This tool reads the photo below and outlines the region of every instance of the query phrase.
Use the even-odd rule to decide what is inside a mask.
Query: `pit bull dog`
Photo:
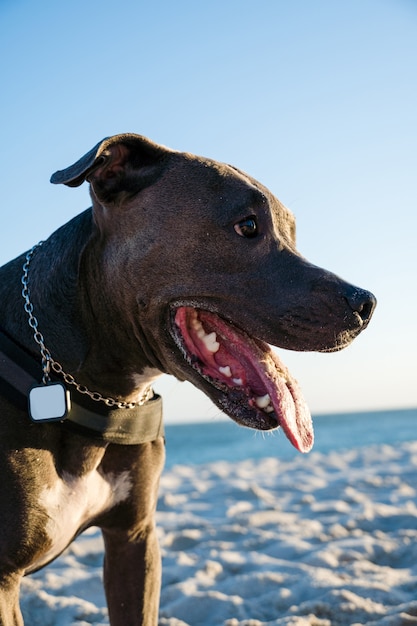
[[[89,181],[93,206],[64,225],[47,239],[0,269],[0,512],[0,625],[23,625],[18,599],[21,577],[45,565],[59,555],[80,532],[93,525],[102,529],[105,547],[104,582],[111,626],[153,626],[157,625],[161,569],[154,519],[160,473],[164,463],[164,438],[160,397],[153,395],[152,382],[164,372],[191,382],[208,395],[217,407],[243,426],[264,430],[282,428],[290,442],[304,453],[314,444],[310,414],[295,381],[268,344],[291,350],[331,352],[344,348],[367,326],[376,303],[374,296],[309,263],[296,251],[294,217],[262,184],[232,166],[162,147],[139,135],[123,134],[104,139],[73,165],[53,175],[51,181],[74,187]]]

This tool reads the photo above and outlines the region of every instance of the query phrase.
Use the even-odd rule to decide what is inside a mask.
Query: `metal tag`
[[[70,410],[70,393],[62,383],[58,382],[56,383],[50,383],[34,387],[30,390],[28,399],[29,405],[29,414],[31,419],[35,422],[60,421],[64,419]]]

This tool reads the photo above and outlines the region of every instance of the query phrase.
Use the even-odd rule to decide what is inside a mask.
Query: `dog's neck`
[[[44,337],[45,343],[54,360],[62,364],[64,371],[72,374],[77,382],[95,392],[127,402],[138,402],[152,383],[162,373],[145,358],[133,333],[129,335],[120,318],[121,313],[113,304],[114,295],[105,282],[105,274],[100,267],[100,239],[95,237],[90,212],[85,212],[60,229],[48,240],[34,252],[30,265],[29,285],[34,314],[39,323],[39,332],[48,327],[48,335]],[[91,299],[91,284],[95,285],[94,303]],[[71,329],[71,333],[61,333],[66,326]],[[33,343],[28,346],[33,352],[37,345]],[[90,286],[89,291],[85,287],[86,281]],[[132,344],[135,340],[137,345],[132,350]],[[73,231],[70,238],[68,230]]]

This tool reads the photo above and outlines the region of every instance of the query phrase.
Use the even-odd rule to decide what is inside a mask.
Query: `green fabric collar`
[[[164,430],[162,412],[162,398],[156,394],[145,403],[128,409],[109,407],[104,404],[92,401],[87,405],[79,393],[71,393],[71,410],[61,422],[72,424],[82,428],[85,433],[91,436],[100,438],[107,442],[128,445],[134,445],[152,441],[164,435]],[[27,407],[27,398],[30,388],[39,383],[37,377],[40,365],[33,357],[0,329],[0,383],[1,391],[20,407]]]

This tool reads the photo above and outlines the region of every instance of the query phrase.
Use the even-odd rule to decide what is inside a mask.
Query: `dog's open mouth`
[[[301,452],[307,452],[312,448],[314,439],[311,417],[298,385],[276,355],[272,351],[268,344],[251,337],[213,313],[187,306],[182,306],[174,310],[172,329],[174,339],[186,361],[206,383],[201,386],[215,403],[234,420],[242,425],[260,430],[270,430],[281,426],[290,442]]]

